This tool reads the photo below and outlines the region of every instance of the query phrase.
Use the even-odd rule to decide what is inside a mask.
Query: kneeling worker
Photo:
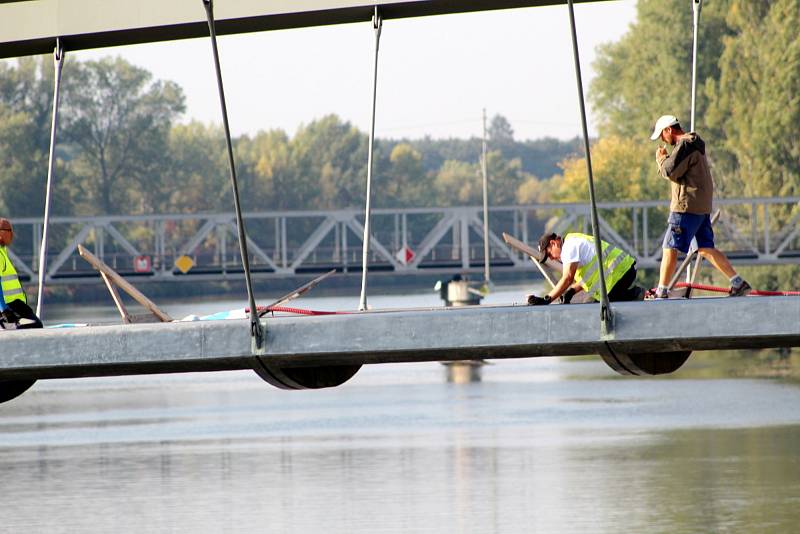
[[[9,257],[7,247],[13,242],[13,228],[9,220],[0,217],[0,319],[9,324],[16,324],[18,328],[42,328],[42,323],[33,311],[27,304],[27,298],[16,271]],[[20,318],[28,320],[20,324]]]
[[[600,301],[600,279],[596,257],[595,242],[593,236],[579,233],[570,233],[563,238],[554,233],[546,233],[539,239],[539,263],[545,263],[548,259],[559,260],[563,265],[562,277],[545,297],[529,296],[528,305],[546,305],[562,296],[563,303],[569,303],[576,292],[583,290],[596,300]],[[604,272],[609,301],[625,301],[642,300],[644,296],[644,289],[635,285],[636,276],[635,259],[621,249],[601,240]]]

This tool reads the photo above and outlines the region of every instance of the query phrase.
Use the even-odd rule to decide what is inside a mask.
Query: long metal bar
[[[249,262],[246,234],[240,205],[235,163],[233,152],[221,71],[218,52],[212,0],[202,0],[206,12],[214,62],[217,82],[230,171],[230,176],[233,193],[240,252],[246,282],[250,311],[250,326],[251,336],[254,340],[256,349],[261,349],[263,345],[264,330],[256,312],[257,308],[252,283]]]
[[[693,20],[693,40],[692,63],[692,76],[691,99],[691,115],[690,128],[693,133],[695,130],[696,102],[697,72],[697,55],[699,31],[699,26],[700,14],[702,7],[702,0],[692,0]]]
[[[613,328],[613,318],[607,291],[603,263],[602,249],[594,188],[589,137],[588,132],[583,90],[581,71],[574,11],[573,0],[568,0],[568,7],[572,40],[575,70],[580,108],[588,177],[588,181],[591,210],[591,220],[600,282],[601,304],[601,322],[604,333],[610,333]]]
[[[373,169],[374,144],[376,111],[377,87],[380,37],[382,30],[382,19],[377,6],[374,7],[373,26],[375,37],[373,72],[371,127],[369,137],[366,194],[365,218],[364,231],[362,243],[362,267],[361,290],[359,305],[359,310],[363,311],[367,309],[367,283],[369,252],[369,246],[371,238],[370,230],[371,212],[371,189]]]
[[[38,269],[38,285],[36,314],[41,320],[43,317],[43,302],[44,286],[46,275],[46,261],[51,200],[55,170],[55,153],[61,81],[61,77],[64,60],[64,51],[61,40],[57,39],[53,55],[54,67],[54,80],[53,105],[47,178],[42,236],[40,245]]]

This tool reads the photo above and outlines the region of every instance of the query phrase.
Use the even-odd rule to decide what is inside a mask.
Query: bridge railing
[[[177,281],[238,278],[242,275],[233,213],[153,215],[51,218],[50,243],[47,260],[47,279],[50,284],[97,281],[97,274],[77,255],[76,246],[81,243],[125,276],[136,276],[142,281]],[[409,274],[437,272],[480,272],[484,264],[482,214],[481,207],[375,209],[369,265],[370,271]],[[344,273],[361,271],[361,239],[363,235],[363,217],[358,209],[327,211],[294,211],[245,213],[252,267],[255,277],[278,277],[325,271],[334,268]],[[776,198],[720,199],[715,204],[723,213],[714,228],[718,247],[737,264],[775,264],[800,262],[800,197]],[[499,236],[506,231],[531,244],[546,230],[562,234],[572,231],[591,232],[587,204],[543,204],[526,206],[498,206],[490,209],[490,261],[495,270],[535,270],[530,261],[507,247]],[[668,202],[658,201],[599,203],[599,221],[603,238],[619,245],[636,257],[640,267],[656,267],[661,257],[661,243],[666,227]],[[15,219],[16,238],[12,252],[22,278],[35,279],[42,223],[40,219]],[[185,274],[175,266],[177,258],[188,256],[194,264]]]

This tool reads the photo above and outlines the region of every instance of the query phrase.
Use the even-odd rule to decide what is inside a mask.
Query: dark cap
[[[13,228],[9,220],[5,218],[0,218],[0,230],[6,230],[13,231]]]
[[[538,250],[539,254],[537,259],[540,263],[544,263],[547,259],[547,248],[551,240],[556,240],[560,237],[555,233],[544,233],[540,238],[538,244]]]

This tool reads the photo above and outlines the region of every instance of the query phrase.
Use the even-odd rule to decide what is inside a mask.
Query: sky
[[[500,113],[508,119],[518,140],[546,137],[568,139],[581,134],[580,119],[567,6],[554,6],[385,21],[381,35],[377,91],[376,136],[382,138],[459,137],[481,136],[483,108],[489,117]],[[374,34],[371,22],[332,26],[286,30],[219,37],[219,49],[231,130],[234,137],[280,127],[292,136],[298,127],[333,112],[366,132],[370,128]],[[176,81],[185,91],[187,110],[182,120],[222,123],[209,39],[188,40],[73,52],[66,57],[87,60],[116,54],[152,72],[155,78]],[[621,38],[635,18],[635,0],[616,0],[574,6],[585,91],[589,89],[596,46]],[[589,113],[589,132],[595,134],[594,117]],[[63,76],[69,76],[67,61]]]

